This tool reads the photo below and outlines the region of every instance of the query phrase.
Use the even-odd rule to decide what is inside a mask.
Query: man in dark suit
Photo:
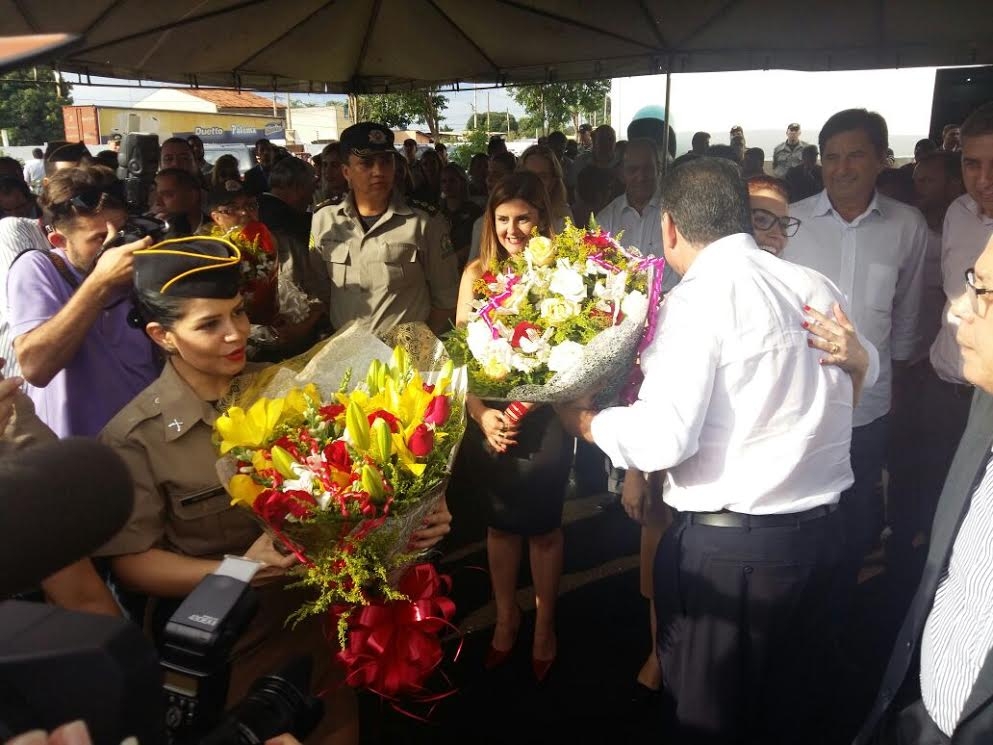
[[[877,699],[854,745],[881,743],[888,745],[968,745],[993,742],[993,624],[990,617],[993,602],[993,545],[988,537],[993,533],[993,286],[993,238],[968,273],[968,291],[951,308],[960,321],[956,339],[962,351],[965,378],[976,387],[968,423],[946,479],[932,529],[930,547],[923,575],[894,647]],[[903,693],[919,682],[920,694],[908,707]],[[913,664],[919,654],[920,666]]]

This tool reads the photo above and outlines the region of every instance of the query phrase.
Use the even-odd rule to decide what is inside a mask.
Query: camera
[[[103,250],[121,246],[140,240],[150,235],[155,243],[159,242],[170,235],[171,227],[169,223],[149,216],[142,216],[130,215],[122,228],[104,243]]]
[[[309,694],[311,659],[300,658],[254,682],[249,693],[228,712],[224,711],[229,676],[228,657],[232,646],[253,616],[258,602],[246,580],[221,574],[207,576],[168,618],[161,634],[159,655],[135,623],[126,620],[63,610],[45,604],[16,601],[0,602],[0,742],[29,729],[54,729],[67,721],[85,720],[96,743],[117,742],[134,735],[142,745],[207,745],[259,743],[288,731],[303,740],[323,717],[323,703]]]

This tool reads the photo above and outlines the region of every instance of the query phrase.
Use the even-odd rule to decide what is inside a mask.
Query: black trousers
[[[892,529],[888,550],[908,551],[915,535],[919,532],[929,535],[937,503],[952,460],[964,430],[974,390],[972,386],[950,384],[938,377],[927,359],[909,368],[902,383],[907,389],[901,393],[906,405],[896,412],[890,430],[888,461],[889,484],[887,492],[887,520]]]
[[[659,630],[658,643],[667,694],[675,707],[675,731],[669,741],[684,744],[752,743],[793,745],[813,741],[827,697],[823,694],[825,662],[835,639],[837,614],[831,610],[841,587],[844,543],[840,510],[823,517],[781,528],[726,528],[691,524],[684,513],[662,539],[655,559],[654,588]]]

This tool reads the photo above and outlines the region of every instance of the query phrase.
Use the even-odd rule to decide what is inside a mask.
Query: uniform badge
[[[373,129],[369,131],[368,139],[370,143],[377,145],[381,145],[385,144],[387,140],[384,132],[379,129]]]

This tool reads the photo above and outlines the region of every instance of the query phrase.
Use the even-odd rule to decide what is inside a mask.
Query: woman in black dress
[[[564,432],[552,408],[536,406],[519,422],[507,414],[502,406],[470,395],[466,403],[472,421],[463,446],[464,465],[472,470],[485,492],[490,512],[488,520],[487,551],[497,617],[492,643],[485,663],[492,669],[507,659],[515,643],[522,613],[515,600],[516,585],[526,537],[535,592],[536,616],[532,655],[534,672],[539,681],[545,678],[557,652],[554,615],[563,561],[562,510],[573,448],[573,439]],[[461,280],[456,323],[466,324],[472,311],[473,285],[492,264],[524,250],[535,226],[545,236],[550,235],[551,220],[547,193],[538,176],[523,171],[504,178],[492,190],[483,220],[480,258],[469,263]]]

